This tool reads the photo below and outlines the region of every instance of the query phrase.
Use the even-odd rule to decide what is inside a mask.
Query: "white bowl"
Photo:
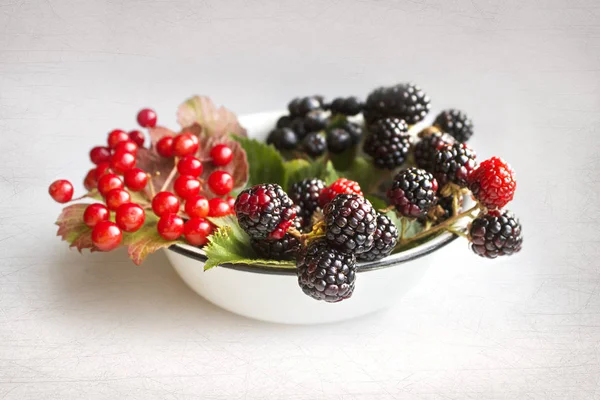
[[[305,295],[299,287],[295,271],[288,269],[276,269],[259,265],[222,265],[205,272],[203,268],[206,257],[202,249],[185,245],[176,245],[166,250],[167,256],[174,268],[189,287],[210,302],[231,312],[251,318],[271,322],[293,324],[306,324],[325,323],[349,319],[375,312],[391,305],[413,287],[423,275],[432,262],[430,254],[454,240],[457,237],[449,233],[443,233],[418,246],[378,261],[359,264],[355,290],[351,298],[339,303],[328,303],[315,300]],[[283,112],[272,112],[248,115],[241,118],[242,125],[246,127],[250,136],[263,139]]]

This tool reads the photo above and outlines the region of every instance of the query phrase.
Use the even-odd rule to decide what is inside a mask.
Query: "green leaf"
[[[321,179],[325,181],[327,185],[329,185],[336,181],[339,177],[338,173],[335,169],[332,162],[328,161],[326,165],[325,170],[320,177]]]
[[[389,217],[391,221],[395,224],[399,232],[401,232],[402,226],[402,222],[404,219],[405,229],[405,237],[408,238],[413,236],[422,231],[424,227],[422,224],[415,219],[411,219],[400,216],[393,210],[383,213],[383,214]],[[387,208],[388,204],[381,198],[371,194],[366,196],[366,197],[371,203],[376,211],[380,214],[379,210],[383,210]]]
[[[241,144],[242,148],[245,150],[249,167],[249,177],[247,186],[253,186],[262,183],[276,183],[281,185],[285,185],[286,173],[282,156],[272,145],[268,145],[255,139],[246,138],[241,136],[231,135],[232,138]]]
[[[312,162],[302,159],[297,159],[288,161],[284,164],[286,172],[286,184],[285,189],[288,191],[292,184],[310,178],[318,178],[324,180],[328,184],[332,183],[339,177],[331,161],[326,161],[323,157]]]
[[[371,188],[381,181],[384,176],[388,174],[388,170],[377,169],[370,160],[363,157],[356,157],[349,169],[345,174],[348,179],[358,182],[364,193],[370,192],[370,188]]]
[[[69,247],[74,247],[80,252],[84,249],[90,249],[90,251],[95,251],[94,245],[91,238],[91,233],[92,229],[87,226],[83,220],[83,215],[86,209],[89,204],[80,203],[70,205],[64,208],[58,218],[55,224],[59,227],[56,235],[61,237],[61,239],[69,243]]]

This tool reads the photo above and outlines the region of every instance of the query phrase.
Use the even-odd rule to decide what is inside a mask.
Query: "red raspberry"
[[[516,179],[515,174],[511,167],[502,159],[498,157],[493,157],[480,163],[478,167],[469,175],[468,180],[469,187],[476,199],[483,205],[488,208],[502,208],[513,199],[516,187]]]
[[[321,191],[319,198],[319,203],[322,208],[339,194],[356,194],[362,196],[364,196],[358,183],[354,181],[349,180],[345,178],[340,178],[332,184]]]

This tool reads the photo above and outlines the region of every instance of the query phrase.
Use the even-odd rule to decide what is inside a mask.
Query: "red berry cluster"
[[[89,155],[95,167],[89,170],[84,180],[84,186],[89,191],[96,189],[102,196],[105,202],[91,204],[86,208],[83,217],[84,223],[92,229],[92,240],[97,250],[108,251],[119,246],[123,239],[123,232],[135,232],[143,226],[146,216],[145,211],[150,209],[160,218],[156,226],[159,235],[167,240],[176,240],[183,235],[188,243],[198,246],[206,244],[214,226],[204,218],[208,216],[217,217],[232,213],[235,199],[228,195],[234,187],[233,177],[228,172],[217,170],[210,174],[206,183],[210,191],[217,196],[228,196],[209,199],[202,194],[202,182],[203,162],[195,156],[199,149],[198,136],[185,132],[175,136],[164,136],[156,144],[156,152],[163,157],[175,157],[175,170],[172,175],[174,192],[162,191],[154,195],[150,174],[136,166],[138,148],[144,147],[145,135],[137,130],[126,132],[116,128],[108,134],[107,145],[92,148]],[[59,203],[65,203],[73,199],[73,185],[67,180],[57,180],[48,187],[51,197]],[[217,144],[210,151],[210,160],[205,160],[216,166],[225,166],[233,160],[233,151],[226,144]],[[158,116],[152,109],[142,109],[137,116],[138,125],[145,128],[155,128]],[[150,191],[150,204],[132,202],[131,192],[142,192],[147,195]],[[115,215],[111,221],[111,211]]]

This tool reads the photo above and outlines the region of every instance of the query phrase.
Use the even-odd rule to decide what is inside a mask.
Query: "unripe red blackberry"
[[[339,194],[356,194],[360,196],[363,196],[360,186],[357,182],[343,178],[339,178],[333,183],[322,190],[319,199],[319,205],[323,207],[332,200]]]
[[[516,188],[516,181],[515,174],[510,165],[500,158],[493,157],[482,162],[468,177],[469,187],[472,192],[474,197],[483,205],[488,208],[502,208],[513,199]]]
[[[340,194],[327,204],[323,211],[326,233],[325,237],[331,246],[345,253],[359,254],[370,250],[373,245],[374,235],[377,227],[376,220],[376,213],[369,201],[363,197],[355,194]]]
[[[410,168],[395,175],[392,185],[387,193],[387,197],[390,204],[395,206],[397,212],[404,216],[411,218],[418,218],[426,216],[430,209],[436,205],[437,201],[436,192],[438,188],[438,183],[431,173],[421,169],[415,168]]]
[[[522,228],[518,219],[509,211],[492,210],[486,214],[478,217],[473,220],[469,228],[469,237],[472,251],[484,258],[495,258],[499,256],[511,255],[520,251],[522,247],[523,238],[522,235]]]

